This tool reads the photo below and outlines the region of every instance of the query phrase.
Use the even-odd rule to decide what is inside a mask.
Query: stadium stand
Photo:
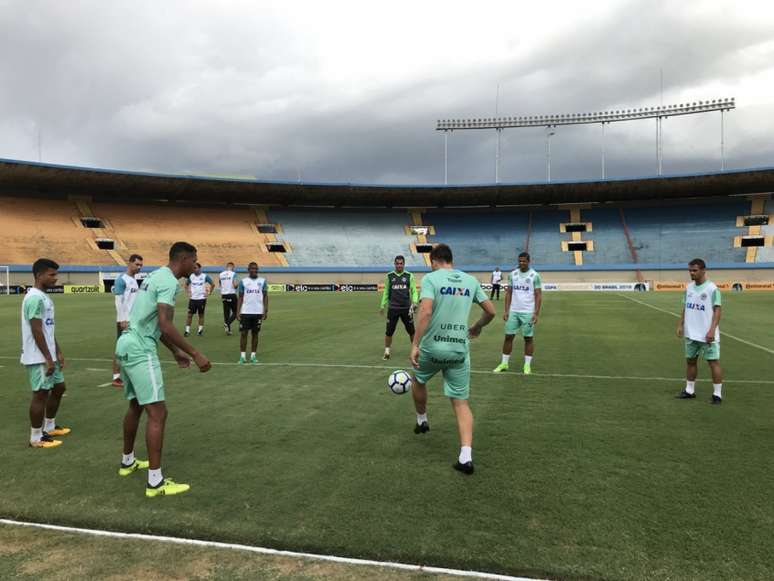
[[[106,252],[97,248],[94,237],[91,232],[80,224],[80,212],[74,203],[68,200],[45,200],[14,197],[0,197],[0,240],[2,259],[3,263],[20,264],[29,264],[41,256],[51,257],[63,264],[91,264],[95,265],[116,264],[115,260]]]
[[[283,231],[282,238],[291,244],[292,252],[286,255],[289,266],[350,267],[392,267],[395,255],[405,255],[407,266],[425,265],[423,259],[411,251],[411,244],[416,238],[405,233],[405,227],[412,222],[407,211],[387,210],[343,210],[300,208],[291,210],[271,209],[267,212],[269,219],[280,225]]]
[[[573,253],[562,251],[562,241],[570,240],[570,234],[560,232],[560,223],[570,222],[570,214],[567,210],[549,209],[545,210],[534,210],[530,213],[532,217],[529,250],[535,268],[539,268],[545,265],[574,265]]]
[[[442,242],[450,245],[454,253],[455,263],[469,267],[477,264],[489,270],[498,265],[505,270],[516,263],[516,255],[526,248],[529,223],[529,212],[525,210],[504,209],[430,210],[423,214],[425,224],[434,226],[436,235],[428,236],[428,241],[432,243]]]
[[[626,220],[640,263],[672,265],[685,263],[695,257],[708,257],[711,262],[728,263],[745,263],[745,249],[733,248],[733,238],[741,233],[736,224],[736,216],[747,214],[750,204],[743,200],[713,201],[704,200],[686,204],[664,205],[640,207],[626,207],[625,212]]]
[[[221,208],[181,207],[165,205],[147,205],[92,203],[91,207],[97,216],[108,221],[119,236],[124,246],[118,250],[127,256],[135,252],[141,254],[148,265],[158,265],[167,263],[167,252],[172,243],[179,240],[190,241],[196,245],[200,262],[205,265],[222,265],[229,261],[245,264],[254,260],[261,265],[272,266],[283,266],[281,255],[268,252],[263,244],[264,239],[256,230],[258,219],[255,212],[249,208]]]
[[[581,211],[581,221],[591,223],[591,232],[584,233],[584,239],[593,240],[594,248],[593,252],[585,252],[583,259],[585,265],[616,264],[622,264],[633,263],[633,259],[628,246],[620,214],[619,208],[594,208]]]

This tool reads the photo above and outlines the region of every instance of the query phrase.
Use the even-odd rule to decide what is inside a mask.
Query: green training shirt
[[[158,318],[157,304],[175,305],[176,296],[180,289],[177,279],[169,268],[165,266],[153,272],[143,280],[129,317],[129,332],[137,335],[148,348],[155,349],[161,334]]]
[[[423,277],[421,286],[420,299],[433,299],[431,320],[419,346],[423,350],[433,352],[467,353],[469,349],[468,338],[468,319],[473,302],[479,304],[488,299],[482,289],[478,280],[472,276],[456,269],[439,269]]]

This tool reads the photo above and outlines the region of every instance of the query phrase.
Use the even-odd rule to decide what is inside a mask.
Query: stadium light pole
[[[724,151],[724,115],[725,111],[721,108],[720,115],[720,143],[721,165],[721,172],[725,172]]]
[[[606,167],[605,163],[606,161],[605,157],[606,153],[606,146],[605,141],[606,137],[605,128],[605,122],[601,122],[602,132],[601,157],[602,180],[606,179]]]
[[[448,186],[448,135],[449,131],[445,129],[444,134],[444,184]]]
[[[502,128],[496,128],[497,138],[496,146],[495,169],[495,184],[499,183],[499,174],[501,154],[501,138]]]
[[[555,131],[553,131],[551,126],[547,126],[547,131],[547,182],[551,183],[551,136],[555,135]]]

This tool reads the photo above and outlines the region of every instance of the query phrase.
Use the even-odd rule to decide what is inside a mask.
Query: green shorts
[[[425,384],[440,371],[443,375],[444,383],[444,395],[451,398],[465,400],[469,398],[470,374],[470,359],[468,353],[436,352],[420,351],[419,362],[419,368],[414,370],[415,379],[420,383]]]
[[[531,321],[534,314],[530,313],[510,312],[508,319],[505,325],[505,334],[510,336],[515,335],[520,329],[523,337],[534,337],[534,327]]]
[[[116,343],[116,355],[120,368],[121,378],[124,384],[124,395],[127,400],[136,399],[141,406],[166,400],[163,379],[160,363],[156,349],[150,349],[137,338],[129,333],[123,333]]]
[[[720,345],[718,341],[708,344],[704,342],[684,338],[685,350],[686,359],[695,359],[700,357],[708,361],[719,360],[720,356]]]
[[[53,373],[47,377],[46,372],[46,363],[29,365],[25,365],[30,386],[33,392],[43,390],[51,390],[55,385],[64,383],[65,379],[58,362],[57,362]]]

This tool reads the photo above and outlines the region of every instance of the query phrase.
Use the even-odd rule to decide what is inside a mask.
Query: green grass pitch
[[[260,366],[237,367],[238,337],[224,337],[219,299],[210,299],[206,335],[191,338],[216,364],[208,375],[176,368],[162,347],[169,411],[163,466],[165,474],[193,486],[190,493],[173,498],[145,499],[143,475],[118,478],[124,401],[116,388],[98,386],[108,382],[115,329],[111,296],[56,296],[57,336],[65,354],[68,391],[57,419],[74,429],[57,450],[27,449],[29,387],[18,359],[20,297],[0,297],[0,516],[83,527],[173,535],[340,555],[564,579],[774,579],[774,414],[774,295],[725,293],[721,330],[764,349],[723,336],[721,357],[725,378],[723,406],[709,406],[708,368],[701,366],[697,400],[680,402],[673,397],[683,386],[684,360],[675,317],[630,299],[678,313],[679,294],[547,293],[537,332],[533,376],[487,374],[499,361],[504,321],[499,316],[472,346],[475,476],[465,477],[450,468],[459,449],[453,414],[437,379],[430,383],[430,434],[415,436],[412,397],[391,395],[385,384],[390,370],[407,367],[408,340],[401,327],[396,334],[392,362],[381,361],[384,321],[377,315],[377,294],[274,294],[259,348]],[[180,299],[176,320],[182,327],[185,301]],[[519,340],[511,369],[520,368]]]

